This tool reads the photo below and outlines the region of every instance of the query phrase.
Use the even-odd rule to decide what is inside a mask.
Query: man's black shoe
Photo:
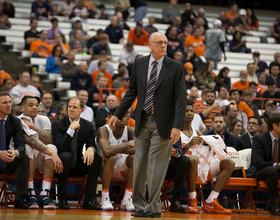
[[[269,203],[268,208],[269,212],[274,215],[280,215],[280,209],[278,208],[273,208]]]
[[[69,205],[68,204],[67,200],[60,200],[59,205],[59,209],[70,209]]]
[[[153,212],[151,212],[147,211],[139,210],[137,211],[131,215],[135,217],[151,218],[161,218],[161,213]]]
[[[28,205],[27,204],[26,199],[21,196],[19,197],[15,200],[14,207],[14,208],[21,209],[28,209]]]
[[[83,203],[82,207],[83,209],[96,210],[101,210],[101,207],[100,207],[96,205],[91,201],[87,203]]]

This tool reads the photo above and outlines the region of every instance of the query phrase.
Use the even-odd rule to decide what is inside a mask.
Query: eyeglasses
[[[167,42],[150,42],[153,43],[160,45],[160,46],[165,45],[165,46],[169,43]]]
[[[248,125],[258,125],[258,123],[254,122],[248,122]]]

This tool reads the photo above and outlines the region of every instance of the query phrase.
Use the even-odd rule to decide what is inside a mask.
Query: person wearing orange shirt
[[[262,97],[262,95],[268,88],[266,84],[265,85],[266,79],[266,75],[263,73],[262,73],[258,76],[258,80],[257,91]]]
[[[92,84],[94,85],[96,81],[96,75],[99,73],[104,73],[104,75],[108,80],[107,84],[107,88],[111,88],[112,86],[112,78],[111,74],[106,71],[107,67],[107,61],[105,60],[100,60],[98,63],[98,68],[100,69],[93,72],[92,73]]]
[[[241,70],[240,73],[240,80],[232,84],[232,88],[236,88],[239,92],[243,92],[245,90],[249,88],[249,83],[250,83],[247,79],[248,75],[247,70]]]
[[[237,17],[237,14],[236,14],[238,7],[234,2],[233,4],[231,4],[229,8],[230,10],[226,12],[226,18],[230,20],[232,24]]]
[[[253,9],[248,8],[246,11],[247,11],[247,18],[249,21],[250,26],[250,30],[254,30],[258,31],[259,29],[259,23],[258,18],[257,18]]]
[[[54,47],[54,46],[58,44],[61,46],[62,50],[62,55],[66,56],[70,50],[70,49],[69,45],[65,43],[65,39],[64,36],[61,35],[63,34],[57,33],[55,35],[55,42],[56,43],[52,44],[51,49],[52,52]]]
[[[42,30],[40,34],[40,36],[39,40],[33,41],[30,46],[31,57],[36,57],[47,58],[50,54],[51,56],[51,49],[48,43],[47,42],[47,32],[46,30]]]
[[[193,45],[194,49],[194,51],[197,55],[202,56],[204,55],[205,45],[203,41],[205,37],[201,36],[201,29],[199,27],[194,29],[193,35],[190,36],[186,38],[184,45],[184,47],[187,47],[189,45]]]
[[[3,86],[3,83],[4,79],[8,78],[11,79],[13,87],[15,84],[16,86],[15,82],[14,82],[12,77],[6,72],[2,70],[1,71],[2,66],[2,62],[0,59],[0,85]]]
[[[134,29],[130,30],[128,36],[127,41],[133,41],[135,46],[136,45],[148,46],[149,42],[149,33],[143,29],[143,22],[141,21],[137,21],[136,23],[136,27]]]

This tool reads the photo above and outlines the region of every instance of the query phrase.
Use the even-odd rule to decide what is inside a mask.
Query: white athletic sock
[[[195,199],[196,197],[196,191],[192,192],[190,192],[188,193],[189,199]]]
[[[106,192],[102,191],[102,198],[109,197],[109,192]]]
[[[34,188],[33,183],[33,178],[28,178],[28,189],[33,189]]]
[[[206,201],[208,203],[210,203],[214,201],[214,198],[217,198],[219,194],[219,193],[212,190],[212,191]]]
[[[126,189],[125,192],[123,199],[123,200],[127,198],[131,198],[132,196],[132,191],[130,191]]]
[[[42,185],[42,192],[41,190],[40,195],[46,195],[46,193],[44,193],[46,189],[47,190],[50,191],[52,181],[53,180],[49,178],[45,178],[44,180],[43,178]]]

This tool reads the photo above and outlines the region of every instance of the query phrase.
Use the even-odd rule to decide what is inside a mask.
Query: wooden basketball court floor
[[[38,220],[36,219],[45,220],[73,220],[71,219],[80,220],[131,220],[142,220],[146,218],[133,218],[130,212],[120,211],[93,211],[80,209],[60,210],[61,209],[53,210],[45,210],[41,209],[35,210],[22,210],[11,208],[0,208],[0,219],[19,220]],[[264,215],[233,214],[229,215],[217,214],[208,214],[204,213],[192,214],[183,214],[168,212],[162,212],[162,220],[179,220],[183,219],[192,220],[207,220],[209,219],[214,220],[218,219],[233,220],[254,220],[265,219],[274,220],[278,219],[280,220],[280,216]]]

